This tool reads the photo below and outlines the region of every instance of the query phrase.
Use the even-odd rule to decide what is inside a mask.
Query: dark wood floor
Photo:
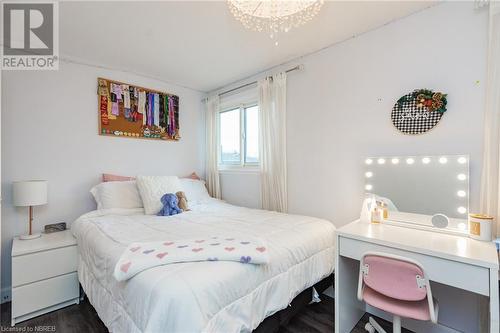
[[[334,333],[334,299],[324,295],[321,295],[322,302],[318,303],[314,303],[309,305],[295,316],[286,326],[280,329],[279,333]],[[351,333],[364,333],[368,332],[364,328],[365,324],[368,322],[369,314],[365,314],[361,320],[357,324]],[[380,318],[373,316],[377,321],[388,333],[392,331],[392,323],[386,321]],[[402,333],[412,333],[410,330],[402,329]]]
[[[81,304],[75,305],[34,318],[16,325],[17,330],[11,332],[22,332],[22,327],[31,327],[33,332],[41,331],[42,328],[44,332],[69,333],[95,333],[108,332],[106,328],[99,318],[96,312],[86,298]],[[332,333],[334,330],[334,303],[332,298],[322,295],[322,301],[309,305],[291,319],[289,323],[280,329],[279,333]],[[2,332],[6,332],[10,325],[10,303],[5,303],[0,306]],[[365,333],[364,326],[368,319],[368,315],[365,315],[353,330],[352,333]],[[376,319],[384,328],[388,333],[392,331],[391,324],[378,318]],[[48,329],[42,327],[48,325]],[[403,329],[403,332],[411,332]]]
[[[79,333],[89,332],[87,333],[108,332],[105,326],[99,318],[96,312],[86,298],[84,301],[77,305],[72,305],[62,309],[48,313],[20,323],[14,326],[17,328],[29,327],[33,328],[32,332]],[[2,332],[9,332],[4,329],[10,327],[11,317],[11,303],[5,303],[0,306]],[[20,329],[11,332],[25,332]],[[43,329],[44,325],[49,328]]]

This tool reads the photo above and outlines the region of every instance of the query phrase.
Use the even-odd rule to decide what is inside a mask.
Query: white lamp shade
[[[48,182],[44,180],[34,180],[30,181],[21,181],[13,183],[13,204],[16,206],[34,206],[47,204],[47,190]]]

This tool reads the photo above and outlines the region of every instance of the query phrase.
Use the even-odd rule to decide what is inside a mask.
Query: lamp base
[[[36,234],[28,235],[23,235],[19,236],[19,239],[22,240],[30,240],[35,239],[41,237],[41,234],[39,233],[34,233]]]

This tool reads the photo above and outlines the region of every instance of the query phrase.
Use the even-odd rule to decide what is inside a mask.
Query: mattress
[[[267,317],[288,306],[294,297],[333,272],[334,264],[334,226],[328,221],[310,217],[243,208],[227,204],[218,200],[212,200],[193,206],[191,211],[168,217],[145,215],[143,209],[118,209],[93,211],[82,216],[72,224],[72,231],[77,239],[79,252],[79,279],[91,303],[106,326],[113,332],[251,332]],[[228,234],[239,234],[262,238],[267,244],[270,261],[267,265],[255,265],[232,262],[196,262],[169,264],[148,269],[123,282],[116,281],[113,276],[114,266],[127,245],[133,242],[191,239],[213,233]]]

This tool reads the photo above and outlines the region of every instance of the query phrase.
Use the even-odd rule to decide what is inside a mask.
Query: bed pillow
[[[119,181],[128,181],[135,180],[135,178],[133,177],[125,176],[110,174],[102,174],[102,182]]]
[[[137,185],[145,210],[145,214],[154,215],[158,213],[162,209],[161,197],[167,193],[175,193],[181,190],[181,187],[177,176],[137,176]]]
[[[197,180],[201,180],[201,178],[195,173],[197,172],[193,172],[188,176],[183,178],[185,178]]]
[[[211,198],[208,192],[204,181],[188,178],[184,178],[179,180],[182,190],[186,195],[188,203],[198,203],[206,201]]]
[[[102,174],[102,182],[117,181],[126,181],[135,180],[135,177],[125,176],[118,175],[112,174]],[[197,172],[193,172],[188,176],[182,178],[188,178],[197,180],[201,180],[201,178],[195,173]]]
[[[94,197],[98,209],[123,208],[142,208],[143,204],[135,181],[108,181],[95,186],[90,191]]]

